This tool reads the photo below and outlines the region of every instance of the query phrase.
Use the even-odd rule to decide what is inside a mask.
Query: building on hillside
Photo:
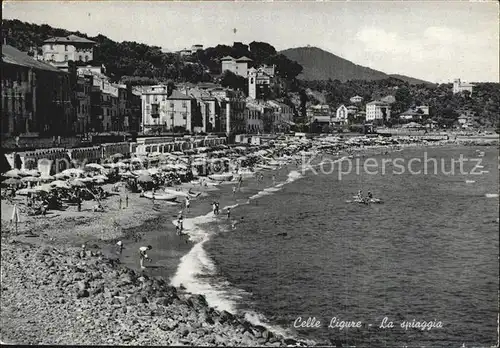
[[[177,53],[182,57],[191,56],[192,52],[192,51],[193,50],[189,49],[186,48],[182,50]]]
[[[310,120],[310,131],[314,133],[322,132],[327,128],[328,128],[333,124],[331,116],[313,116]]]
[[[390,104],[380,101],[373,101],[366,104],[366,121],[382,120],[383,121],[390,119],[391,109]]]
[[[358,95],[355,96],[350,98],[350,102],[354,104],[361,103],[363,101],[363,97],[362,97]]]
[[[330,118],[332,117],[332,113],[329,105],[323,104],[317,104],[319,105],[315,105],[307,107],[306,112],[307,117],[309,121],[309,122],[313,122],[312,118],[315,117],[326,117]]]
[[[348,118],[349,112],[346,106],[344,105],[342,105],[338,107],[336,111],[336,115],[332,122],[336,124],[343,125],[348,123]]]
[[[273,77],[265,72],[264,69],[260,68],[259,69],[251,68],[248,73],[248,87],[249,97],[253,99],[261,99],[265,100],[270,97],[271,91],[271,85]]]
[[[2,45],[2,52],[2,135],[7,136],[16,136],[21,134],[56,135],[66,135],[75,131],[76,119],[72,102],[70,83],[70,77],[68,73],[61,71],[50,65],[32,58],[26,54],[9,45]]]
[[[141,97],[141,93],[134,91],[131,87],[127,87],[127,103],[129,112],[128,123],[128,132],[139,132],[141,124],[142,118]]]
[[[429,116],[429,107],[427,106],[414,106],[399,115],[400,120],[410,120],[417,121]]]
[[[390,95],[386,96],[380,99],[380,101],[388,104],[392,104],[396,102],[396,98],[394,96]]]
[[[253,61],[249,58],[244,56],[239,58],[234,58],[230,56],[226,56],[221,59],[222,69],[221,67],[222,74],[226,71],[230,71],[235,74],[243,77],[247,79],[248,73],[248,64]]]
[[[236,96],[231,96],[233,97],[223,99],[219,99],[221,114],[220,121],[220,125],[218,129],[219,132],[224,132],[228,134],[232,133],[233,134],[245,133],[246,129],[245,122],[245,112],[246,104],[245,100],[241,98]]]
[[[91,129],[91,95],[93,83],[93,76],[90,74],[77,74],[77,82],[75,94],[76,94],[76,111],[77,125],[76,129],[77,133],[83,134],[88,133]]]
[[[156,86],[151,86],[149,90],[143,93],[141,98],[142,104],[142,132],[153,129],[173,131],[182,131],[193,132],[195,127],[202,127],[201,112],[196,98],[187,95],[174,89],[169,97],[166,86],[158,85]]]
[[[88,62],[93,60],[93,50],[96,42],[74,35],[70,35],[66,37],[53,37],[45,40],[42,49],[44,61],[49,62],[56,67],[67,71],[69,61],[82,62]]]
[[[190,96],[196,98],[200,108],[202,120],[202,124],[200,128],[194,130],[200,132],[210,132],[215,131],[216,127],[216,123],[220,125],[219,117],[220,113],[220,105],[219,100],[215,97],[211,95],[210,91],[206,89],[202,89],[197,86],[189,89],[187,88],[185,89],[185,93]]]
[[[468,91],[471,95],[472,94],[474,85],[470,83],[465,83],[460,81],[462,80],[459,79],[455,79],[453,83],[453,93],[455,94],[460,93],[464,91]]]
[[[288,132],[291,126],[295,124],[293,121],[293,108],[286,104],[276,101],[272,100],[267,102],[268,106],[269,104],[273,110],[273,121],[272,128],[273,132]]]
[[[260,107],[251,104],[246,106],[245,111],[245,133],[250,134],[258,134],[263,132],[263,127],[262,112]]]
[[[196,52],[204,49],[203,45],[201,44],[194,44],[196,45],[192,45],[191,50],[192,54],[196,53]]]
[[[472,128],[475,126],[475,122],[473,116],[462,114],[462,115],[458,117],[458,123],[461,128]]]

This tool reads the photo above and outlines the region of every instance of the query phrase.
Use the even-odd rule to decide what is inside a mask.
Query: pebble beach
[[[126,194],[124,188],[103,201],[104,213],[92,212],[92,202],[84,202],[81,213],[73,206],[64,211],[51,211],[45,216],[23,216],[16,230],[10,220],[15,200],[2,200],[1,267],[1,313],[0,340],[8,344],[79,344],[233,346],[296,346],[317,344],[311,341],[301,341],[274,333],[264,326],[252,324],[239,315],[211,308],[203,295],[188,293],[182,285],[173,288],[168,281],[176,272],[180,257],[188,252],[193,245],[188,236],[178,236],[172,223],[162,223],[162,233],[169,239],[169,250],[162,250],[162,264],[169,264],[160,271],[155,271],[154,263],[143,273],[139,267],[137,251],[151,227],[172,219],[182,207],[166,201],[152,201],[134,193]],[[198,205],[194,199],[190,217],[208,213],[211,187],[194,186],[190,183],[182,183],[180,189],[193,188],[203,196],[204,205]],[[348,152],[357,156],[401,149],[381,146],[373,146]],[[125,248],[121,256],[116,250],[117,240],[124,241]],[[84,253],[80,247],[84,242],[87,247]],[[104,185],[104,189],[110,191],[111,185]],[[128,207],[123,201],[128,194]]]

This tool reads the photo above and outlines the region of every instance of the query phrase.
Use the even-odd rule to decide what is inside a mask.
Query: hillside
[[[303,66],[303,71],[297,78],[307,80],[339,80],[343,82],[350,80],[364,80],[369,81],[385,79],[392,77],[402,80],[411,84],[419,84],[424,83],[428,84],[428,82],[401,75],[389,75],[380,71],[357,65],[348,60],[342,58],[316,47],[300,47],[285,50],[280,52],[290,59],[296,61]]]
[[[2,33],[8,44],[22,51],[28,51],[36,47],[40,53],[44,40],[54,36],[62,36],[75,35],[95,41],[94,56],[94,61],[84,64],[99,65],[104,64],[107,72],[114,80],[126,80],[132,83],[155,83],[156,81],[169,80],[195,83],[200,82],[212,81],[215,76],[221,75],[221,58],[228,55],[238,58],[244,56],[252,58],[254,65],[267,64],[276,66],[278,76],[288,80],[293,80],[302,70],[302,66],[290,60],[285,56],[278,53],[272,45],[262,42],[252,42],[248,45],[237,42],[233,46],[219,45],[215,47],[209,47],[190,56],[182,57],[175,53],[167,52],[160,47],[130,41],[116,42],[103,35],[92,37],[80,32],[74,32],[59,28],[54,28],[46,24],[40,25],[14,20],[2,20]]]

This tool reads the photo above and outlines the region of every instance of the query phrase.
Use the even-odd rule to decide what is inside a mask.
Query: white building
[[[459,79],[455,79],[453,85],[453,93],[455,94],[460,93],[464,91],[468,91],[472,94],[473,89],[474,85],[469,83],[464,83]]]
[[[355,96],[350,98],[350,102],[355,104],[356,103],[361,103],[363,101],[363,97],[362,97],[358,95]]]
[[[388,103],[380,101],[373,101],[371,102],[366,104],[366,121],[381,120],[386,120],[390,118],[391,110],[390,106]]]
[[[247,78],[248,74],[248,63],[253,61],[251,59],[244,56],[236,59],[230,56],[226,56],[221,59],[222,69],[221,69],[223,74],[227,70],[232,72],[237,75]]]
[[[249,97],[253,99],[265,99],[269,96],[271,85],[272,80],[272,76],[267,73],[264,67],[258,69],[252,68],[248,71],[248,85]]]
[[[345,105],[341,105],[336,111],[336,116],[334,120],[333,120],[335,123],[346,124],[348,120],[349,111],[348,110]]]
[[[43,60],[49,62],[53,65],[64,70],[68,68],[68,62],[73,61],[88,62],[93,60],[93,50],[95,43],[94,41],[79,37],[75,35],[70,35],[66,37],[53,37],[45,40],[42,48],[43,56]]]
[[[174,89],[169,97],[166,86],[162,85],[152,86],[149,90],[144,92],[141,97],[142,101],[142,129],[144,130],[156,126],[161,126],[166,130],[170,131],[178,127],[183,128],[187,131],[193,131],[196,126],[202,127],[203,121],[200,114],[198,115],[199,109],[196,99],[180,92]],[[199,125],[195,125],[194,118],[197,116],[200,116]]]

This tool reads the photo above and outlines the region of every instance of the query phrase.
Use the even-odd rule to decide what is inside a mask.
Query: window
[[[68,61],[68,55],[65,55],[64,57],[64,61]]]
[[[81,55],[80,55],[78,59],[80,60],[78,61],[83,61],[83,59]]]
[[[50,46],[51,51],[52,50],[54,50],[54,47],[52,43]]]
[[[187,103],[186,102],[182,102],[182,107],[185,108],[187,107]]]
[[[88,56],[85,56],[85,62],[88,62]]]
[[[68,51],[68,46],[66,45],[64,45],[65,49],[65,51]]]
[[[55,61],[55,56],[53,53],[51,56],[51,61]]]
[[[170,108],[174,108],[174,103],[170,103]]]

